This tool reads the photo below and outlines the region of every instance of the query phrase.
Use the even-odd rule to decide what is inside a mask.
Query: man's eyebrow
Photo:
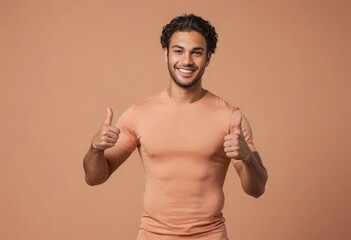
[[[175,45],[170,48],[179,48],[183,49],[185,48],[179,45]]]
[[[192,49],[196,51],[198,50],[202,50],[202,51],[206,50],[202,47],[196,47]]]
[[[206,50],[202,47],[196,47],[191,50],[196,51],[200,50],[204,51]],[[184,47],[179,45],[173,45],[175,46],[171,46],[171,48],[177,48],[184,49]]]

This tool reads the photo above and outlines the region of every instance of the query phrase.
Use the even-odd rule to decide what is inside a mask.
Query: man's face
[[[170,40],[169,49],[165,51],[165,59],[167,63],[170,75],[174,81],[177,85],[183,88],[188,88],[194,85],[200,81],[207,65],[208,65],[210,58],[210,54],[207,54],[206,47],[206,41],[203,35],[195,31],[186,32],[182,32],[178,31],[173,34]]]

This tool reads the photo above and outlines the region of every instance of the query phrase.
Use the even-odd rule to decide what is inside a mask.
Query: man
[[[131,154],[137,148],[143,163],[145,174],[144,210],[137,240],[162,239],[183,239],[224,240],[228,239],[223,217],[221,212],[224,204],[224,197],[222,189],[228,167],[232,161],[241,181],[243,190],[255,198],[263,194],[268,175],[253,142],[249,123],[238,108],[229,104],[217,96],[202,88],[202,77],[216,48],[217,36],[215,29],[210,23],[195,15],[182,15],[174,19],[163,28],[161,39],[165,59],[171,77],[169,88],[132,106],[124,112],[115,126],[111,126],[113,113],[108,107],[106,120],[92,140],[91,146],[84,159],[84,167],[86,175],[86,181],[90,186],[104,183],[111,175]]]

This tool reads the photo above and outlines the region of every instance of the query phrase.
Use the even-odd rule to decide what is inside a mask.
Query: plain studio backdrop
[[[35,239],[40,240],[80,240],[133,240],[136,236],[141,217],[144,178],[142,166],[137,151],[104,185],[91,187],[85,184],[82,159],[89,147],[91,139],[105,119],[106,107],[110,106],[115,112],[114,123],[124,110],[132,104],[168,87],[169,77],[159,40],[162,27],[174,17],[183,13],[194,13],[207,19],[215,26],[219,36],[218,48],[203,78],[204,87],[242,109],[252,125],[255,143],[269,172],[269,179],[266,192],[261,198],[255,199],[243,194],[235,169],[230,165],[224,189],[226,198],[224,213],[230,239],[253,240],[335,239],[340,240],[351,240],[350,134],[351,104],[351,6],[350,1],[321,0],[317,1],[289,0],[183,1],[148,0],[144,1],[82,0],[57,1],[53,0],[11,1],[1,0],[0,5],[0,61],[1,147],[0,184],[0,239],[9,240]]]

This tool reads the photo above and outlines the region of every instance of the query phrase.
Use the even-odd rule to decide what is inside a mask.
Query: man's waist
[[[168,236],[195,236],[208,233],[225,232],[225,220],[221,212],[214,216],[209,216],[204,218],[199,216],[194,215],[172,216],[155,216],[144,211],[141,221],[140,229],[144,229],[148,232],[161,235]]]

